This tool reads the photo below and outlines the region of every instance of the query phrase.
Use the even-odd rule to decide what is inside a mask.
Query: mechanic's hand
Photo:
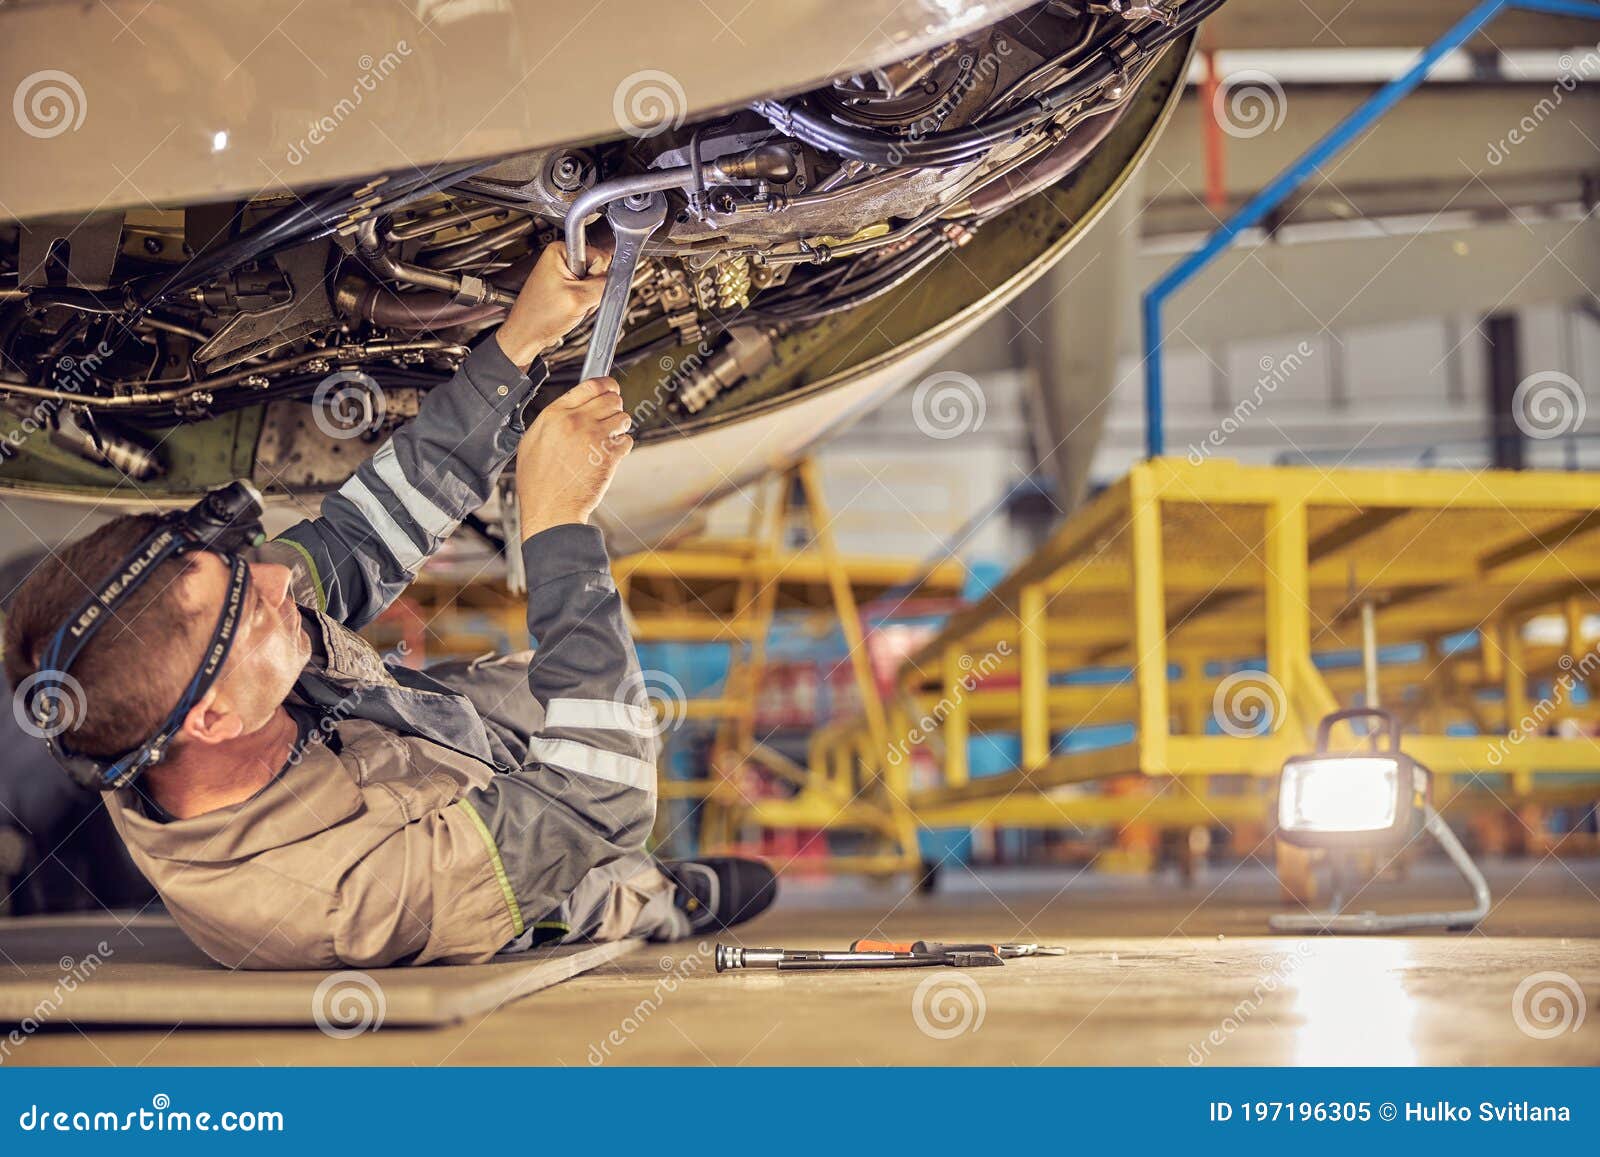
[[[565,243],[557,241],[546,246],[529,275],[497,336],[502,349],[513,363],[525,371],[538,355],[559,342],[599,305],[611,256],[611,242],[597,239],[589,243],[590,272],[586,278],[578,279],[567,266]]]
[[[574,523],[586,523],[603,496],[619,464],[632,447],[631,419],[624,409],[620,388],[611,377],[583,381],[546,407],[523,436],[517,451],[516,482],[523,541],[552,526]]]

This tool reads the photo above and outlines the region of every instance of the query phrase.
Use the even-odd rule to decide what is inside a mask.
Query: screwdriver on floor
[[[974,952],[919,953],[901,952],[802,950],[775,948],[749,948],[719,944],[715,948],[715,969],[719,972],[744,969],[772,969],[782,971],[827,971],[849,969],[936,967],[952,967],[963,968],[1001,966],[1005,962],[986,947]]]
[[[1066,949],[1062,947],[1044,946],[1034,943],[946,943],[933,941],[895,942],[864,939],[858,939],[850,945],[851,951],[929,954],[954,953],[988,953],[1004,958],[1066,955]]]

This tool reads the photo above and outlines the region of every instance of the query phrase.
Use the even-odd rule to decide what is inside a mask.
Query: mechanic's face
[[[282,565],[251,562],[249,582],[235,640],[215,688],[214,712],[236,715],[243,723],[240,733],[250,733],[265,725],[284,701],[310,656],[311,645],[290,592],[290,569]],[[217,622],[229,584],[230,569],[218,555],[202,551],[187,581],[187,590],[206,638]]]

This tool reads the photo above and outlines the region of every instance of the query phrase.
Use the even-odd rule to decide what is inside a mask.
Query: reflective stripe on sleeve
[[[448,536],[458,523],[413,486],[402,470],[391,441],[384,444],[371,460],[377,475],[394,493],[407,513],[430,535],[436,539]]]
[[[571,740],[536,737],[529,744],[530,758],[567,770],[646,791],[654,790],[657,777],[657,769],[652,763]]]
[[[361,479],[359,474],[351,476],[338,492],[353,504],[367,520],[383,544],[407,573],[414,574],[419,570],[426,557]]]
[[[545,722],[546,727],[581,728],[620,731],[642,737],[654,735],[657,720],[652,709],[614,700],[558,698],[549,701]]]

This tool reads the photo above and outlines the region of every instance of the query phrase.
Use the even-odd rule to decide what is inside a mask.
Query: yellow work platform
[[[780,824],[835,815],[836,825],[899,830],[899,856],[912,856],[904,836],[916,826],[985,822],[1040,826],[1117,821],[1152,807],[1152,790],[1112,797],[1051,790],[1128,773],[1153,777],[1161,811],[1264,816],[1269,784],[1230,781],[1228,795],[1211,790],[1211,776],[1276,777],[1285,756],[1308,749],[1318,719],[1364,694],[1361,664],[1329,668],[1329,652],[1360,652],[1366,603],[1379,647],[1419,644],[1422,658],[1377,668],[1378,699],[1406,722],[1406,750],[1441,775],[1441,804],[1469,784],[1455,775],[1510,775],[1499,796],[1529,798],[1537,774],[1600,774],[1595,707],[1572,703],[1574,685],[1600,686],[1600,654],[1582,624],[1600,605],[1600,486],[1589,474],[1292,468],[1162,459],[1143,463],[1071,516],[1046,544],[980,601],[963,609],[904,665],[885,731],[865,720],[820,732],[801,797],[754,809],[757,823]],[[968,778],[966,740],[984,727],[1021,733],[1021,765],[1000,776]],[[1051,738],[1089,725],[1131,724],[1133,741],[1096,750],[1054,751]],[[905,751],[924,744],[938,753],[939,782],[912,786]],[[1537,616],[1560,624],[1555,643],[1530,644],[1526,624]],[[1446,641],[1474,631],[1482,644],[1452,649]],[[1098,683],[1081,679],[1092,670],[1114,672]]]
[[[782,553],[760,539],[690,540],[667,549],[642,552],[616,560],[612,571],[632,613],[631,627],[637,641],[714,642],[749,641],[766,635],[772,613],[800,611],[834,615],[836,582],[847,581],[857,607],[890,596],[897,602],[914,599],[952,600],[960,597],[966,570],[954,561],[924,569],[916,560],[827,554],[818,549]],[[766,592],[766,607],[754,596]]]

